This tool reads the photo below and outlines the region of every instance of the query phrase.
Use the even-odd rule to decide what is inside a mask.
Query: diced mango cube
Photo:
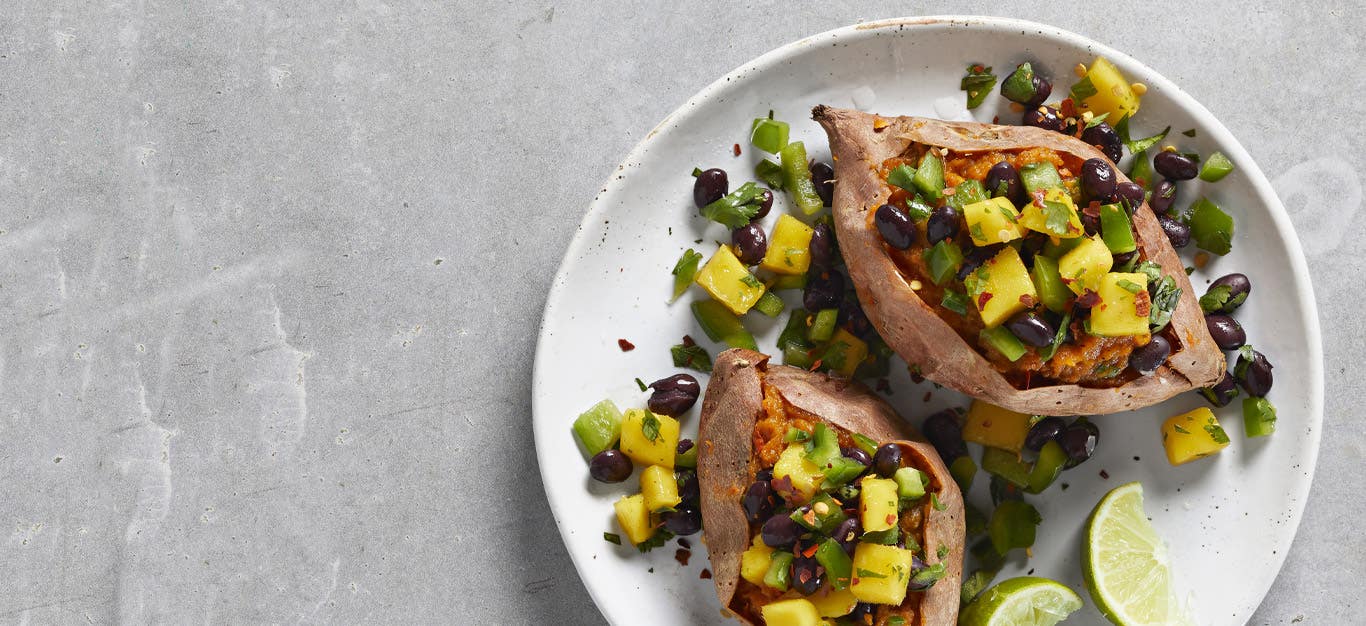
[[[655,532],[650,520],[650,513],[641,494],[634,495],[624,496],[615,503],[614,507],[618,524],[633,545],[637,545],[649,539]]]
[[[1100,237],[1089,237],[1061,257],[1058,263],[1059,275],[1070,290],[1079,295],[1083,295],[1087,290],[1097,291],[1101,279],[1111,268],[1113,264],[1112,252]]]
[[[679,422],[670,416],[655,415],[644,409],[629,409],[624,413],[620,443],[620,450],[638,465],[658,465],[668,468],[673,468],[679,435]]]
[[[773,602],[765,605],[760,609],[765,626],[821,626],[821,620],[818,609],[808,600],[801,597]]]
[[[889,546],[870,543],[859,543],[856,548],[853,561],[854,579],[850,589],[858,600],[878,604],[899,605],[904,601],[911,572],[913,557],[912,551],[894,546]]]
[[[827,344],[821,356],[822,363],[832,371],[837,372],[846,377],[852,377],[856,369],[868,357],[868,347],[866,342],[840,327]]]
[[[1083,99],[1077,105],[1080,112],[1090,112],[1096,115],[1109,114],[1108,120],[1112,125],[1127,116],[1131,116],[1139,110],[1141,100],[1129,83],[1114,64],[1102,57],[1097,57],[1086,74],[1096,93]]]
[[[791,215],[783,214],[778,218],[769,241],[769,247],[760,267],[778,274],[797,275],[805,274],[808,270],[810,261],[809,246],[814,230]]]
[[[977,308],[986,328],[996,328],[1014,314],[1031,306],[1038,301],[1034,283],[1018,252],[1012,247],[1007,246],[967,277],[965,281],[969,297]]]
[[[848,589],[836,590],[829,584],[822,586],[817,593],[807,598],[816,608],[821,617],[842,617],[852,612],[858,603],[858,598]]]
[[[1024,236],[1017,223],[1019,214],[1011,202],[1002,196],[970,204],[963,206],[963,213],[972,241],[979,246],[1007,242]]]
[[[1029,415],[1019,413],[978,400],[974,400],[966,414],[962,435],[963,440],[981,444],[988,447],[1007,450],[1018,453],[1023,449],[1025,439],[1031,427]]]
[[[862,527],[865,532],[888,530],[897,525],[898,518],[898,486],[894,480],[868,476],[861,480],[860,510]]]
[[[1092,308],[1089,328],[1094,335],[1106,337],[1131,336],[1147,336],[1149,332],[1149,317],[1151,302],[1147,289],[1147,275],[1140,273],[1111,273],[1104,274],[1097,291],[1101,302]]]
[[[1046,190],[1042,199],[1034,199],[1023,209],[1018,223],[1027,229],[1063,239],[1082,237],[1085,232],[1075,206],[1069,194],[1060,187]]]
[[[763,586],[765,575],[770,567],[771,559],[774,549],[763,543],[761,534],[754,534],[751,547],[745,550],[741,556],[741,577],[757,586]]]
[[[1216,454],[1230,444],[1230,440],[1211,410],[1207,407],[1200,407],[1187,413],[1176,415],[1165,421],[1162,427],[1163,443],[1169,463],[1174,466]]]
[[[805,446],[795,443],[788,446],[781,454],[774,467],[774,479],[780,479],[786,477],[790,478],[794,489],[800,495],[800,500],[804,502],[813,496],[822,477],[820,467],[805,458]]]
[[[695,282],[710,294],[714,299],[723,304],[737,315],[743,315],[758,301],[765,291],[764,286],[735,255],[729,246],[721,246],[696,276]]]
[[[670,509],[681,503],[681,498],[673,470],[659,465],[651,465],[641,472],[640,478],[641,492],[645,500],[646,508],[653,513],[666,509]]]

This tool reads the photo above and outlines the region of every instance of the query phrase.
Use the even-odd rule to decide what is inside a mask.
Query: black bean
[[[824,206],[828,207],[832,206],[832,201],[834,189],[834,170],[830,165],[822,162],[813,162],[810,166],[809,171],[818,196],[822,199]]]
[[[725,171],[718,168],[712,168],[703,171],[697,176],[694,183],[693,194],[695,205],[699,209],[724,196],[728,193],[728,177]]]
[[[1158,220],[1161,226],[1173,247],[1179,249],[1186,247],[1190,243],[1191,237],[1191,231],[1189,226],[1166,215],[1158,215]]]
[[[815,225],[809,245],[810,266],[811,270],[820,271],[827,270],[833,267],[836,257],[834,236],[828,224],[822,222]]]
[[[698,504],[700,500],[700,488],[698,479],[695,471],[689,470],[678,470],[679,494],[684,503]]]
[[[1089,236],[1094,236],[1100,233],[1101,224],[1098,212],[1089,208],[1085,208],[1080,211],[1080,219],[1082,223],[1085,234]]]
[[[767,468],[757,471],[755,479],[757,481],[762,481],[767,482],[773,480],[773,472],[772,468]]]
[[[750,485],[742,499],[742,506],[748,520],[751,524],[761,523],[771,516],[776,505],[776,499],[769,481],[763,480],[757,480]]]
[[[879,232],[884,240],[891,246],[899,250],[904,250],[909,248],[914,244],[917,231],[913,221],[906,212],[891,204],[885,204],[878,208],[875,214],[875,221]]]
[[[1123,182],[1116,185],[1115,197],[1121,203],[1131,216],[1137,208],[1142,205],[1145,199],[1146,192],[1142,187],[1135,183],[1131,182]]]
[[[873,463],[872,457],[865,451],[860,448],[855,447],[841,448],[842,456],[850,459],[866,467],[871,467]]]
[[[1271,389],[1273,383],[1272,366],[1263,354],[1255,350],[1251,350],[1252,357],[1248,358],[1246,354],[1240,353],[1234,372],[1234,376],[1245,391],[1252,397],[1264,397]]]
[[[768,215],[773,205],[774,199],[774,195],[771,190],[763,189],[759,205],[759,210],[751,220],[752,221],[760,220]]]
[[[809,596],[815,594],[824,582],[825,578],[824,568],[820,566],[814,558],[806,557],[798,557],[793,561],[790,580],[792,588],[805,595]]]
[[[899,445],[891,443],[881,445],[877,450],[874,456],[874,468],[879,475],[885,478],[890,478],[901,467],[902,451]]]
[[[1172,151],[1161,151],[1154,156],[1153,165],[1156,172],[1171,180],[1180,181],[1194,179],[1198,174],[1198,167],[1194,160],[1182,154]]]
[[[702,527],[702,521],[699,508],[690,504],[680,504],[672,511],[666,512],[661,515],[664,527],[675,535],[682,536],[692,535],[700,531]]]
[[[1141,375],[1146,376],[1150,375],[1166,362],[1172,351],[1170,342],[1161,335],[1154,335],[1148,343],[1132,350],[1129,360],[1129,366]]]
[[[1006,161],[1001,161],[992,166],[988,172],[984,182],[985,187],[992,197],[1004,197],[1018,204],[1023,194],[1023,186],[1017,170],[1012,164]]]
[[[1027,433],[1024,443],[1025,448],[1034,452],[1039,452],[1049,441],[1058,440],[1067,427],[1066,422],[1058,417],[1045,417],[1033,425]]]
[[[960,281],[963,280],[988,260],[994,257],[1000,251],[1000,246],[995,246],[973,247],[968,245],[964,251],[964,260],[956,276]]]
[[[832,536],[844,549],[846,553],[852,556],[857,545],[859,537],[861,534],[861,525],[857,516],[853,516],[844,521],[837,527]]]
[[[1113,255],[1114,261],[1114,267],[1122,267],[1126,265],[1138,255],[1138,251],[1134,250],[1126,253],[1117,253]]]
[[[1065,122],[1058,110],[1052,107],[1042,106],[1028,108],[1022,118],[1022,125],[1036,127],[1061,133],[1065,127]]]
[[[1230,316],[1221,314],[1206,315],[1206,321],[1209,332],[1215,343],[1225,350],[1235,350],[1246,344],[1246,333],[1239,323]]]
[[[834,270],[830,270],[819,274],[808,275],[808,281],[803,293],[803,304],[806,310],[813,312],[838,307],[843,298],[845,287],[845,280],[842,274]]]
[[[927,563],[917,555],[912,555],[911,572],[913,573],[920,572],[928,567]],[[924,591],[930,588],[935,583],[919,583],[912,580],[908,585],[909,591]]]
[[[1167,214],[1173,206],[1177,196],[1177,186],[1174,182],[1164,179],[1157,184],[1149,201],[1149,206],[1155,214],[1162,215]]]
[[[1218,287],[1226,287],[1230,290],[1228,297],[1224,304],[1218,311],[1222,313],[1232,313],[1242,305],[1250,293],[1251,285],[1248,277],[1240,273],[1231,273],[1217,279],[1211,283],[1209,290],[1213,290]]]
[[[1068,458],[1065,467],[1069,468],[1074,467],[1088,460],[1092,455],[1098,442],[1099,431],[1097,427],[1086,418],[1079,418],[1066,428],[1061,437],[1060,443]]]
[[[1226,371],[1222,378],[1216,383],[1212,387],[1201,389],[1200,392],[1214,407],[1223,407],[1230,403],[1239,393],[1235,378]]]
[[[927,221],[926,233],[929,244],[936,244],[945,239],[951,239],[957,236],[960,230],[961,216],[958,210],[951,206],[945,205],[934,209]]]
[[[874,331],[871,323],[864,312],[856,294],[852,292],[846,292],[839,306],[839,312],[837,320],[839,325],[846,328],[854,335],[863,338],[870,336]]]
[[[1022,341],[1030,345],[1041,348],[1051,346],[1055,338],[1056,329],[1041,316],[1033,312],[1025,311],[1016,314],[1007,320],[1006,325],[1010,332]]]
[[[629,458],[619,450],[611,449],[597,453],[590,461],[590,476],[599,482],[610,483],[619,483],[629,478],[633,470],[633,466]]]
[[[761,537],[764,544],[777,549],[789,549],[795,544],[803,533],[803,529],[785,512],[781,512],[768,518],[762,526]]]
[[[922,433],[935,448],[946,463],[950,463],[955,459],[968,453],[962,438],[962,429],[956,412],[950,409],[946,409],[930,415],[922,422],[921,429]]]
[[[732,230],[732,243],[737,258],[746,265],[755,265],[762,261],[767,251],[768,245],[766,234],[760,224],[753,222],[749,224]]]
[[[1085,161],[1081,167],[1081,179],[1083,191],[1088,199],[1109,202],[1113,199],[1117,184],[1117,179],[1115,171],[1111,164],[1104,159],[1094,158]]]
[[[851,623],[861,626],[865,625],[870,625],[874,623],[876,611],[876,605],[868,602],[858,602],[848,618]]]
[[[1114,163],[1118,163],[1123,155],[1121,139],[1116,131],[1112,128],[1108,122],[1102,121],[1087,128],[1083,131],[1081,139],[1087,143],[1094,146],[1102,152]]]
[[[654,390],[648,401],[648,407],[652,413],[676,417],[684,413],[692,407],[701,394],[701,387],[696,378],[689,374],[677,374],[652,382],[648,387]]]

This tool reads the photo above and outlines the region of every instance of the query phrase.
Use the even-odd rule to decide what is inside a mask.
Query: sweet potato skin
[[[917,625],[953,624],[957,617],[965,536],[963,496],[937,453],[881,398],[860,383],[781,365],[769,365],[767,355],[739,348],[722,352],[714,361],[712,377],[703,400],[699,429],[698,472],[704,528],[703,540],[708,549],[716,592],[723,607],[730,606],[738,585],[741,555],[752,540],[740,500],[752,479],[749,470],[753,448],[751,433],[762,414],[763,383],[774,386],[787,402],[846,430],[861,433],[882,442],[898,442],[911,465],[927,473],[943,510],[934,510],[926,519],[923,532],[927,563],[944,562],[948,574],[923,595]],[[941,560],[935,552],[940,545],[949,549]],[[741,616],[732,615],[744,623],[750,623]]]
[[[1182,346],[1156,373],[1113,388],[1090,388],[1068,383],[1022,390],[1017,389],[917,296],[887,253],[875,229],[868,228],[868,214],[886,201],[890,193],[876,170],[885,159],[901,154],[912,142],[967,152],[1044,147],[1084,159],[1105,158],[1099,150],[1077,139],[1039,128],[942,121],[915,117],[880,118],[874,114],[822,106],[814,108],[812,117],[826,129],[835,163],[834,223],[841,249],[864,311],[889,346],[927,379],[1016,412],[1049,415],[1088,415],[1114,413],[1153,405],[1185,391],[1212,385],[1225,373],[1224,354],[1212,340],[1185,270],[1151,209],[1143,204],[1132,217],[1141,255],[1161,265],[1165,275],[1173,277],[1183,294],[1170,322]],[[1129,180],[1118,172],[1121,182]]]

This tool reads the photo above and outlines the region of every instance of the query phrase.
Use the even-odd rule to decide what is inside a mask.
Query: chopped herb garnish
[[[960,88],[967,93],[967,108],[974,109],[981,105],[996,83],[998,78],[992,73],[992,68],[983,66],[978,63],[968,67],[966,76],[960,82]]]
[[[1210,313],[1223,310],[1227,306],[1231,305],[1235,307],[1248,297],[1246,292],[1238,295],[1234,302],[1230,302],[1230,297],[1232,293],[1232,287],[1227,285],[1218,285],[1211,288],[1199,301],[1201,308],[1204,313]]]
[[[972,238],[978,241],[986,241],[986,239],[981,223],[973,223],[970,228],[970,234]]]
[[[1182,291],[1171,277],[1162,275],[1159,265],[1146,261],[1139,264],[1136,270],[1145,274],[1149,277],[1149,290],[1151,305],[1149,316],[1150,332],[1155,333],[1160,331],[1167,326],[1171,319],[1172,314],[1179,302]]]
[[[1097,94],[1098,92],[1094,86],[1089,75],[1083,77],[1071,87],[1069,95],[1074,103],[1081,104],[1088,98]]]
[[[700,262],[704,256],[692,249],[687,249],[680,257],[672,271],[674,279],[672,302],[682,295],[693,282]]]
[[[1114,125],[1114,129],[1129,150],[1131,154],[1137,154],[1144,151],[1162,141],[1170,131],[1171,127],[1169,126],[1159,133],[1149,137],[1135,140],[1130,138],[1129,119],[1128,115]]]
[[[637,545],[637,549],[643,553],[648,552],[655,548],[662,547],[668,541],[674,537],[673,533],[667,530],[660,528],[647,540]]]
[[[754,276],[751,274],[747,274],[739,279],[741,283],[751,288],[762,288],[763,284]]]
[[[1178,425],[1173,425],[1173,429],[1177,432],[1183,434],[1190,434],[1190,432],[1182,427]]]
[[[1184,136],[1193,138],[1197,136],[1197,129],[1193,128],[1181,132]]]
[[[659,431],[660,427],[660,423],[658,419],[654,414],[647,411],[642,421],[641,426],[642,434],[651,442],[657,441],[661,436]]]
[[[1098,116],[1094,116],[1086,122],[1084,129],[1089,129],[1105,121],[1111,113],[1107,112]]]
[[[1045,228],[1051,233],[1060,237],[1069,234],[1072,213],[1065,203],[1050,201],[1043,201],[1043,212],[1045,216]]]
[[[732,229],[747,225],[760,210],[760,204],[765,190],[751,182],[747,182],[738,189],[725,196],[708,204],[701,209],[701,215],[722,224]]]
[[[891,170],[887,177],[888,184],[895,186],[907,191],[914,193],[916,192],[913,182],[915,174],[915,170],[906,164],[901,164]]]
[[[1103,379],[1112,377],[1120,373],[1123,369],[1123,364],[1116,364],[1105,363],[1094,366],[1092,375],[1097,378]]]
[[[1072,312],[1069,310],[1063,317],[1057,329],[1053,343],[1039,353],[1041,362],[1046,362],[1052,358],[1065,341],[1072,318]]]
[[[788,443],[802,443],[808,441],[811,435],[807,432],[798,428],[790,427],[785,434],[784,441]]]
[[[938,548],[936,552],[937,558],[942,559],[948,554],[950,550],[947,546],[941,544]]]
[[[915,572],[911,578],[911,583],[923,588],[930,587],[946,575],[946,567],[941,561]]]
[[[1136,294],[1144,290],[1144,286],[1135,283],[1126,279],[1120,279],[1116,281],[1116,285],[1133,294]]]
[[[710,373],[712,368],[712,361],[705,349],[698,345],[691,345],[679,344],[671,347],[671,353],[675,367],[684,367],[705,373]]]
[[[950,289],[946,289],[941,300],[941,306],[960,315],[967,315],[969,301],[966,294]]]
[[[931,504],[935,511],[944,511],[946,507],[938,498],[936,493],[930,493]]]
[[[1223,428],[1216,424],[1206,424],[1204,429],[1216,443],[1222,444],[1229,443],[1230,440]]]
[[[880,579],[884,579],[888,577],[886,575],[875,571],[861,568],[857,568],[855,573],[857,577],[861,578]]]
[[[648,390],[648,386],[639,378],[634,379],[640,390],[640,391],[644,392]]]
[[[621,537],[617,534],[608,532],[604,532],[603,535],[604,540],[610,543],[617,545],[621,545]]]

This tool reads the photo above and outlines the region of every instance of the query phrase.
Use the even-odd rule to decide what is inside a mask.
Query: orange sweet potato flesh
[[[926,592],[909,594],[906,603],[917,603],[906,612],[915,616],[908,626],[954,624],[957,617],[965,535],[963,497],[937,452],[879,396],[860,383],[769,362],[768,356],[749,350],[731,349],[717,355],[702,407],[699,429],[698,473],[705,542],[709,553],[714,584],[722,607],[732,607],[739,581],[741,555],[751,544],[751,531],[740,501],[753,479],[754,428],[764,416],[764,386],[775,389],[789,405],[845,430],[865,435],[879,442],[897,442],[903,449],[903,464],[919,469],[929,476],[927,491],[935,494],[943,510],[928,507],[918,542],[923,546],[944,546],[947,550],[941,559],[937,549],[926,549],[927,563],[943,562],[948,573]],[[752,623],[747,616],[727,610],[728,614],[747,624]],[[797,592],[790,591],[783,595],[796,597]]]
[[[1150,406],[1187,391],[1212,385],[1226,372],[1224,355],[1210,336],[1184,267],[1147,203],[1137,209],[1132,219],[1141,256],[1162,266],[1163,274],[1174,279],[1183,293],[1170,321],[1175,350],[1166,364],[1149,376],[1138,376],[1119,386],[1095,387],[1060,383],[1023,389],[1017,388],[917,295],[890,256],[868,215],[887,200],[892,191],[877,171],[884,160],[900,155],[914,143],[962,153],[1045,148],[1080,159],[1105,158],[1099,150],[1073,137],[1037,128],[943,121],[916,117],[881,118],[875,114],[822,106],[815,107],[812,117],[826,129],[833,155],[837,183],[833,202],[834,224],[841,250],[865,313],[890,347],[925,378],[985,401],[1020,413],[1050,415],[1085,415],[1114,413]],[[1121,183],[1129,179],[1117,173]]]

